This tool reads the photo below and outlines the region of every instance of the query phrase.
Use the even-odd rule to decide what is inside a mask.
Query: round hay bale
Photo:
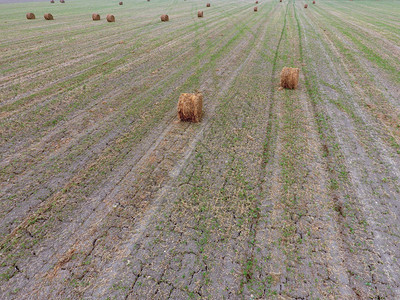
[[[260,2],[256,1],[255,4],[258,4]]]
[[[206,7],[210,7],[210,3],[208,3],[207,2]]]
[[[115,18],[114,15],[110,14],[109,13],[106,17],[107,21],[110,22],[115,22]]]
[[[35,19],[35,17],[34,13],[27,13],[26,16],[26,18],[30,20],[31,19]]]
[[[180,95],[177,108],[178,116],[181,121],[200,122],[202,115],[203,97],[201,93],[198,92],[194,93],[184,93]]]
[[[55,1],[53,0],[51,0],[50,3],[55,3]]]
[[[44,15],[44,19],[47,20],[54,20],[54,19],[51,13],[45,13]]]
[[[311,3],[316,4],[316,2],[314,1]]]
[[[119,5],[123,5],[123,4],[122,0],[120,3],[119,1]]]
[[[202,18],[203,16],[203,11],[198,11],[198,18]]]
[[[60,0],[60,3],[65,3],[65,0]]]
[[[308,4],[306,4],[305,3],[304,8],[307,8],[308,6]]]
[[[166,15],[161,15],[161,20],[162,22],[166,22],[169,21],[169,16],[165,14]]]
[[[96,13],[93,13],[92,16],[93,21],[101,20],[100,19],[100,15]]]
[[[282,0],[279,1],[282,2]]]
[[[297,89],[299,78],[299,68],[292,68],[284,67],[281,72],[280,77],[281,75],[280,81],[280,85],[282,88],[293,89]]]
[[[258,8],[256,7],[254,7],[254,12],[257,12],[258,10]]]

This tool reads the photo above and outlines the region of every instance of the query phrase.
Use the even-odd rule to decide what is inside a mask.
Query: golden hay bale
[[[92,16],[93,21],[100,20],[100,15],[96,13],[93,13]]]
[[[198,16],[199,18],[203,17],[203,11],[198,11]]]
[[[282,88],[293,89],[297,89],[299,78],[299,68],[292,68],[284,67],[281,72],[280,85]]]
[[[119,2],[119,5],[123,5],[123,2]]]
[[[27,13],[26,16],[27,19],[35,19],[35,17],[34,13]]]
[[[169,16],[167,15],[161,15],[161,20],[162,22],[166,22],[169,21]]]
[[[256,7],[254,7],[254,12],[257,12],[258,10],[258,8]]]
[[[109,13],[106,17],[107,21],[110,22],[115,22],[115,18],[114,15],[110,14]]]
[[[44,16],[45,20],[54,20],[54,19],[51,13],[45,13]]]
[[[207,2],[206,7],[210,7],[210,3],[208,3]]]
[[[307,8],[308,6],[308,4],[306,4],[305,3],[304,8]]]
[[[184,93],[180,95],[177,108],[178,112],[178,116],[181,121],[189,121],[197,123],[201,120],[202,115],[203,97],[200,92],[194,93]]]

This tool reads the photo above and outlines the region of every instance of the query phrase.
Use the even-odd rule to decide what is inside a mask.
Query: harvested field
[[[368,299],[400,299],[400,19],[400,5],[395,1],[322,1],[304,10],[305,1],[260,1],[258,13],[252,13],[254,2],[227,0],[215,2],[202,19],[195,16],[207,3],[188,1],[125,1],[122,8],[115,2],[103,0],[69,1],[63,6],[47,2],[0,4],[0,156],[0,299]],[[203,113],[200,123],[180,122],[176,112],[179,95],[202,91]],[[283,67],[300,68],[297,89],[280,89]],[[117,23],[93,22],[89,17],[94,11],[102,16],[115,14]],[[56,18],[48,23],[41,16],[50,11]],[[160,23],[160,16],[167,13],[172,17],[170,22]],[[27,21],[26,12],[33,12],[38,19]]]

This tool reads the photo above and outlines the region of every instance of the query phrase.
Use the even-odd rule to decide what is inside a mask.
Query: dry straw
[[[35,19],[35,17],[34,13],[27,13],[26,16],[26,18],[30,20],[31,19]]]
[[[93,21],[101,20],[100,19],[100,15],[96,13],[93,13],[92,16]]]
[[[115,18],[114,15],[110,14],[109,13],[106,17],[107,21],[110,22],[115,22]]]
[[[199,91],[195,93],[184,93],[180,95],[177,108],[178,112],[178,116],[181,121],[200,122],[202,116],[203,96]]]
[[[281,72],[280,85],[282,88],[293,89],[297,89],[298,85],[299,77],[299,68],[292,68],[284,67]]]
[[[44,15],[44,19],[47,20],[54,20],[54,19],[51,13],[45,13]]]
[[[166,15],[161,15],[161,20],[162,22],[166,22],[169,21],[169,16],[165,14]]]
[[[198,17],[201,18],[203,17],[203,11],[198,11]]]

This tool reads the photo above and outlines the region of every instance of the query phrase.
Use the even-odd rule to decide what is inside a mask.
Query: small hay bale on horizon
[[[305,3],[304,8],[308,8],[308,4],[306,4]]]
[[[115,18],[114,15],[110,14],[109,13],[106,17],[107,21],[110,22],[115,22]]]
[[[100,15],[96,13],[93,13],[92,16],[93,21],[101,20],[100,19]]]
[[[65,3],[65,0],[60,0],[60,3]]]
[[[51,13],[45,13],[44,15],[44,19],[47,20],[54,20],[54,19]]]
[[[210,7],[210,3],[208,3],[207,2],[206,7]]]
[[[258,8],[256,7],[254,7],[254,12],[257,12],[258,10]]]
[[[299,77],[299,68],[294,68],[284,67],[281,72],[280,76],[280,85],[282,88],[291,89],[297,89],[298,85]]]
[[[55,3],[55,1],[53,0],[51,0],[50,3]]]
[[[202,18],[203,16],[203,11],[198,11],[198,18]]]
[[[199,91],[195,93],[182,93],[179,98],[177,109],[178,113],[178,116],[181,121],[188,121],[196,123],[201,121],[202,116],[203,96]]]
[[[256,1],[255,4],[258,4],[260,2]]]
[[[33,13],[28,13],[27,12],[26,17],[28,20],[35,19],[35,14]]]
[[[316,4],[316,1],[313,1],[312,4]]]
[[[166,22],[169,21],[169,16],[165,14],[163,15],[161,15],[161,20],[162,22]]]
[[[119,1],[119,5],[123,5],[123,4],[122,0],[120,3]]]

